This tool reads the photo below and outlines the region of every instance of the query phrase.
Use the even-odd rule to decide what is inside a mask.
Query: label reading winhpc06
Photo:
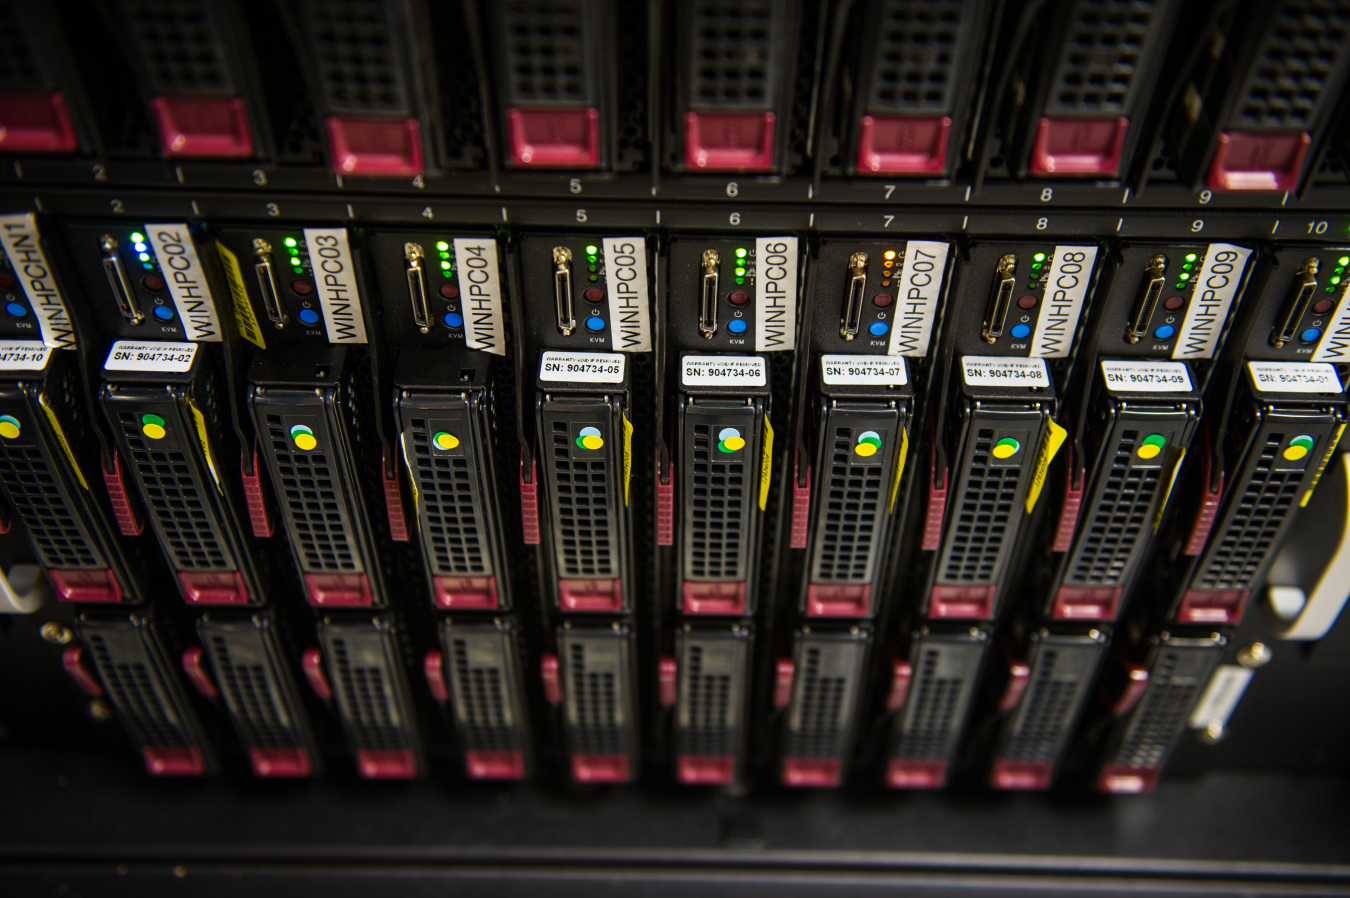
[[[795,348],[797,301],[798,237],[756,238],[755,281],[755,351],[774,351],[791,350]]]

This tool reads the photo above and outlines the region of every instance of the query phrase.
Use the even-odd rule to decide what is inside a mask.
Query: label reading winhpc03
[[[605,264],[605,278],[610,316],[612,349],[619,352],[650,352],[652,348],[645,239],[641,237],[607,238],[602,239]]]
[[[0,235],[6,255],[34,310],[42,340],[46,345],[58,348],[76,348],[72,323],[40,243],[34,214],[0,215]]]
[[[942,286],[950,244],[944,242],[911,240],[906,242],[903,263],[898,280],[894,318],[887,354],[918,357],[927,355]]]
[[[1211,244],[1208,249],[1199,273],[1193,283],[1195,287],[1172,354],[1173,359],[1208,359],[1213,357],[1242,277],[1251,250],[1238,246],[1226,244]]]
[[[797,303],[798,237],[756,238],[755,282],[755,351],[774,351],[793,350],[795,346]]]
[[[366,344],[367,338],[361,301],[357,286],[347,234],[344,228],[307,228],[303,231],[311,261],[315,284],[323,314],[327,337],[331,344]]]
[[[184,223],[146,224],[146,231],[188,339],[195,342],[221,342],[223,337],[214,302],[188,226]]]
[[[1045,280],[1045,294],[1041,312],[1038,318],[1029,353],[1030,358],[1066,358],[1070,353],[1093,271],[1098,250],[1096,246],[1056,246],[1051,266]]]
[[[454,245],[458,283],[465,321],[465,344],[467,348],[501,356],[505,356],[504,322],[503,307],[496,240],[492,238],[454,238]]]

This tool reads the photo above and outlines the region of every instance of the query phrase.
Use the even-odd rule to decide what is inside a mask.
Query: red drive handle
[[[1053,545],[1052,552],[1068,552],[1072,546],[1081,507],[1084,484],[1080,482],[1078,489],[1073,489],[1073,464],[1072,441],[1068,448],[1069,455],[1065,464],[1065,496]]]
[[[434,700],[440,703],[445,703],[450,699],[443,671],[443,656],[440,650],[433,649],[428,651],[424,657],[423,669],[427,682],[429,690]]]
[[[560,704],[562,700],[562,694],[559,670],[559,658],[554,654],[549,653],[544,655],[541,660],[541,673],[546,701],[555,705]]]
[[[659,664],[659,701],[662,706],[671,707],[677,702],[677,663],[674,657],[661,657]]]
[[[524,456],[522,451],[522,459],[520,477],[520,497],[523,533],[523,540],[526,545],[540,545],[540,532],[538,516],[537,478],[537,464],[531,459],[531,475],[530,482],[526,482],[524,476]]]
[[[948,487],[948,472],[945,468],[941,470],[941,481],[938,480],[938,455],[935,448],[930,449],[932,460],[929,501],[925,520],[923,540],[921,547],[921,551],[935,551],[940,548]]]
[[[124,536],[138,536],[143,532],[145,523],[143,518],[138,520],[130,498],[126,489],[120,459],[120,453],[113,452],[113,468],[111,472],[103,470],[103,476],[119,531]]]
[[[1217,488],[1211,491],[1212,463],[1211,438],[1207,421],[1201,433],[1201,481],[1202,495],[1199,508],[1184,547],[1183,554],[1187,556],[1196,556],[1203,552],[1218,512],[1223,493],[1225,474],[1220,472]]]
[[[999,711],[1009,711],[1016,707],[1029,684],[1030,672],[1029,666],[1023,661],[1014,660],[1009,662],[1008,670],[1009,674],[1009,679],[1002,696],[998,699],[997,706]]]
[[[334,696],[323,669],[321,649],[317,647],[312,647],[304,651],[302,658],[302,668],[312,690],[320,699],[329,700]]]
[[[252,450],[252,475],[244,467],[241,458],[241,476],[244,488],[246,502],[253,534],[256,538],[271,538],[275,529],[275,522],[269,514],[260,480],[259,465],[256,443]]]
[[[1108,704],[1108,709],[1111,714],[1117,716],[1122,716],[1129,713],[1138,703],[1147,689],[1149,678],[1149,672],[1147,668],[1137,664],[1126,664],[1126,683],[1125,687],[1117,698]]]
[[[75,645],[67,648],[63,651],[61,660],[63,667],[78,687],[89,696],[96,697],[104,695],[105,691],[96,677],[88,671],[84,664],[85,650],[83,646]]]
[[[392,541],[407,542],[409,537],[400,484],[396,465],[392,479],[388,473],[387,456],[382,471],[382,482],[386,509]]]
[[[183,669],[189,680],[201,695],[212,700],[220,696],[218,688],[211,679],[205,667],[204,648],[193,646],[184,651],[181,660]]]
[[[912,681],[913,671],[910,662],[896,659],[892,664],[892,685],[886,701],[886,710],[891,711],[897,711],[903,707]]]
[[[803,487],[799,482],[799,478],[795,476],[793,482],[793,495],[790,549],[806,549],[808,542],[808,536],[810,513],[810,490],[811,470],[808,464],[806,472],[806,482]]]
[[[776,660],[775,673],[775,682],[773,696],[773,704],[775,708],[785,708],[790,704],[794,674],[794,665],[791,659],[781,658]]]
[[[660,477],[660,451],[658,450],[656,477],[656,522],[657,546],[672,546],[674,541],[673,537],[674,475],[672,464],[668,483],[662,483]]]

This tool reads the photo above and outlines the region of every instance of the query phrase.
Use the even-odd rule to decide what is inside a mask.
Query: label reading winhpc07
[[[797,301],[798,239],[794,237],[756,238],[755,283],[755,351],[774,351],[793,350],[795,346]]]
[[[893,326],[887,354],[918,357],[927,356],[933,326],[939,302],[950,244],[943,242],[910,240],[906,242],[903,263],[898,280]]]
[[[184,223],[146,224],[146,231],[188,339],[195,342],[221,342],[223,337],[212,296],[188,226]]]
[[[505,356],[504,319],[496,240],[492,238],[454,238],[454,245],[458,283],[465,321],[465,344],[467,348],[501,356]]]
[[[603,238],[604,266],[610,316],[612,349],[621,352],[648,352],[652,350],[645,239],[641,237]]]
[[[358,289],[346,230],[342,228],[307,228],[303,231],[311,261],[315,284],[323,314],[327,337],[331,344],[366,344],[367,339],[360,295]]]
[[[1172,354],[1172,359],[1208,359],[1214,356],[1251,251],[1243,247],[1226,244],[1211,244],[1208,249],[1199,273],[1193,283],[1195,287]]]
[[[1070,353],[1093,271],[1098,250],[1096,246],[1056,246],[1051,266],[1045,280],[1045,294],[1041,311],[1038,318],[1029,353],[1030,358],[1066,358]]]
[[[34,215],[29,213],[0,216],[0,237],[14,273],[19,279],[35,313],[42,339],[46,345],[58,348],[76,348],[72,323],[40,243]]]

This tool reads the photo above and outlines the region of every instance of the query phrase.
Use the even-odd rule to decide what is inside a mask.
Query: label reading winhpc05
[[[611,325],[611,348],[618,352],[650,352],[652,348],[645,239],[641,237],[603,238],[604,268]]]

